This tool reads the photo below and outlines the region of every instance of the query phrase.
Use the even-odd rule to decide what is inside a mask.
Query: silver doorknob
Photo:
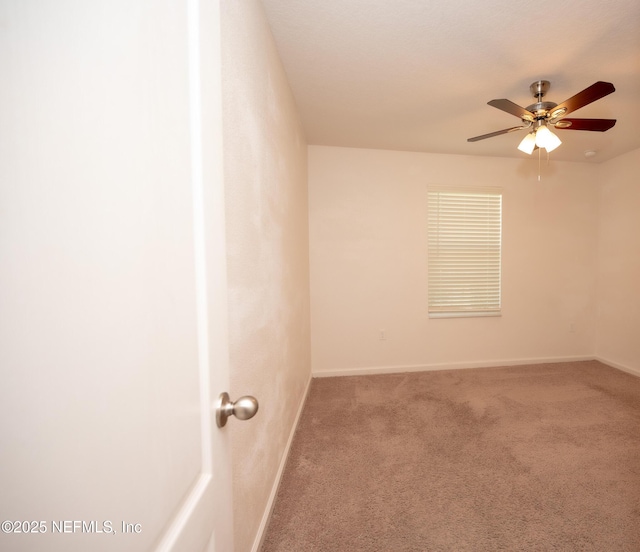
[[[230,399],[228,393],[224,392],[219,397],[216,406],[216,420],[217,426],[221,428],[225,426],[228,418],[233,415],[240,420],[247,420],[251,418],[257,413],[259,406],[257,399],[251,396],[244,396],[233,402]]]

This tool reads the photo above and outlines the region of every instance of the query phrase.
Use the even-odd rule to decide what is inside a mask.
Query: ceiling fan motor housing
[[[551,118],[552,110],[559,104],[552,102],[540,102],[527,106],[525,109],[529,111],[535,115],[536,120],[547,118],[548,115]],[[552,117],[555,118],[561,114],[559,114]]]

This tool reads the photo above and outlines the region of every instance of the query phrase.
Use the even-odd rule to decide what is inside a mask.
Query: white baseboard
[[[312,380],[312,376],[310,375],[307,382],[305,391],[292,426],[287,443],[283,452],[281,460],[263,516],[257,532],[251,552],[258,552],[266,535],[266,531],[273,509],[279,486],[286,464],[295,433],[308,396]]]
[[[608,359],[601,357],[595,356],[594,359],[607,365],[625,372],[635,376],[640,377],[640,369],[631,367]]]
[[[364,375],[389,374],[394,373],[428,371],[436,371],[458,369],[479,368],[509,366],[532,364],[538,364],[592,360],[596,359],[593,355],[583,356],[543,357],[494,360],[432,364],[387,366],[382,366],[355,368],[348,368],[314,372],[312,374],[312,378]]]

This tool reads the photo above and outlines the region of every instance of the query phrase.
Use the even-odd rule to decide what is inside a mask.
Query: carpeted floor
[[[261,552],[522,551],[640,551],[640,379],[594,361],[514,367],[315,379],[297,430]]]

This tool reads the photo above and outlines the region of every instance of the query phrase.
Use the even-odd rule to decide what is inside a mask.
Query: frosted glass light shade
[[[521,142],[517,148],[525,153],[530,154],[532,153],[536,144],[536,133],[532,132],[527,134]]]
[[[539,147],[544,147],[548,152],[552,151],[558,147],[562,143],[560,139],[554,134],[545,126],[541,126],[541,127],[537,129],[535,137],[535,144]]]

